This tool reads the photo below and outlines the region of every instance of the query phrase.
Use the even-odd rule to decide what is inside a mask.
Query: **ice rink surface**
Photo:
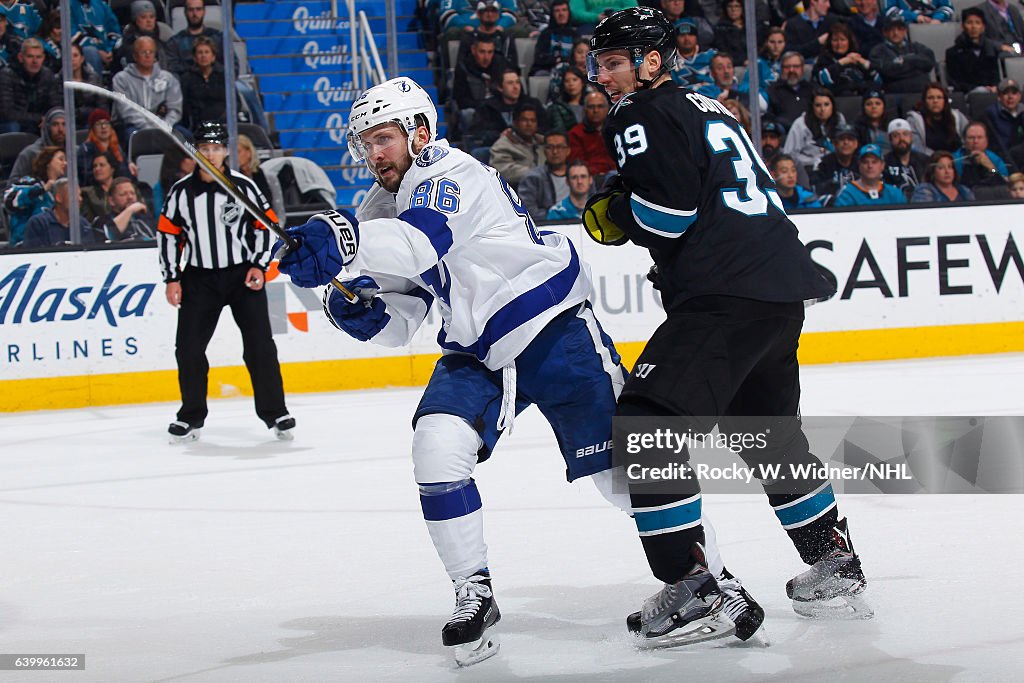
[[[625,635],[624,618],[655,590],[631,520],[607,505],[588,482],[568,485],[552,434],[535,408],[521,415],[490,461],[477,468],[496,594],[504,618],[497,628],[502,653],[470,669],[456,671],[440,644],[440,628],[450,612],[453,592],[426,535],[411,474],[409,421],[420,389],[288,396],[298,423],[294,442],[278,443],[255,417],[249,399],[215,400],[199,443],[168,446],[164,432],[177,406],[164,404],[4,415],[0,487],[0,653],[86,653],[85,672],[0,672],[0,681],[430,681],[436,680],[671,681],[1018,681],[1024,668],[1024,544],[1021,540],[1024,496],[848,496],[839,498],[867,573],[873,621],[812,621],[795,616],[784,593],[785,581],[803,568],[762,495],[707,496],[704,510],[715,521],[725,562],[766,609],[769,646],[725,640],[672,650],[637,653]],[[1024,415],[1024,355],[981,358],[804,368],[804,415]]]

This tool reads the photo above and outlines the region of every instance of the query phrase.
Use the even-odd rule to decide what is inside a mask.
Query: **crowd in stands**
[[[723,102],[753,137],[751,107],[760,109],[762,151],[788,209],[1010,199],[1024,191],[1024,111],[1019,80],[1004,76],[1007,62],[1020,58],[1024,38],[1023,0],[987,0],[954,8],[950,0],[757,0],[754,31],[761,48],[756,56],[760,97],[752,103],[744,2],[740,0],[641,0],[640,4],[659,8],[676,26],[676,63],[672,69],[673,81]],[[505,173],[535,220],[572,217],[579,198],[573,198],[571,168],[588,167],[587,193],[596,191],[614,170],[600,134],[610,106],[602,91],[587,79],[587,36],[607,12],[637,3],[632,0],[425,0],[420,21],[441,68],[438,83],[449,120],[449,140]],[[946,43],[916,39],[937,24],[949,25]]]
[[[752,110],[759,113],[762,152],[788,209],[1020,198],[1024,191],[1024,124],[1020,81],[1010,75],[1024,44],[1024,0],[982,0],[970,6],[956,0],[756,0],[753,30],[761,49],[747,53],[745,3],[740,0],[640,0],[663,11],[675,26],[676,56],[672,80],[723,102],[754,138]],[[635,0],[421,0],[418,22],[434,63],[450,141],[503,172],[536,220],[572,218],[615,169],[601,136],[610,101],[587,77],[588,34],[606,13],[637,4]],[[59,0],[0,0],[0,134],[20,134],[16,155],[0,151],[0,243],[29,246],[67,240],[66,208],[73,190],[81,195],[81,213],[92,239],[111,242],[146,240],[169,185],[190,171],[188,158],[166,153],[157,183],[140,182],[128,150],[132,134],[148,126],[142,117],[99,96],[76,91],[74,121],[64,120]],[[186,23],[176,34],[166,23],[166,5],[160,0],[67,0],[72,18],[71,79],[123,92],[187,136],[203,120],[224,120],[226,112],[223,34],[207,24],[204,0],[182,0]],[[242,79],[235,84],[239,118],[267,126],[257,93]],[[78,189],[65,188],[63,149],[68,135],[76,135]],[[278,208],[283,192],[253,164],[249,171]],[[942,45],[925,38],[934,24],[948,26]],[[759,97],[751,101],[752,64],[757,63]],[[237,153],[255,157],[247,139]]]
[[[13,134],[0,139],[0,166],[0,241],[12,248],[51,246],[68,242],[71,237],[67,208],[73,192],[78,192],[83,243],[143,241],[155,239],[156,220],[164,194],[175,180],[192,170],[177,157],[175,172],[162,176],[155,188],[140,180],[129,156],[129,143],[136,131],[153,127],[140,113],[102,96],[75,91],[75,121],[65,120],[60,0],[0,0],[0,134]],[[107,0],[68,0],[71,20],[71,79],[111,89],[144,106],[188,139],[201,121],[225,121],[227,111],[222,31],[207,25],[204,0],[184,0],[185,27],[175,34],[164,21],[165,5],[159,0],[138,0],[116,3],[116,11]],[[265,123],[258,96],[244,81],[236,82],[238,120]],[[66,179],[65,141],[70,134],[76,138],[78,188],[69,188]]]

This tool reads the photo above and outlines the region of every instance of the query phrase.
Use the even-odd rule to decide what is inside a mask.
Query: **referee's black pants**
[[[804,319],[804,303],[772,303],[727,296],[702,296],[685,301],[670,309],[666,321],[657,329],[639,357],[636,367],[654,366],[647,372],[631,374],[619,397],[617,416],[679,416],[695,418],[690,427],[696,432],[709,434],[717,423],[720,433],[770,431],[767,449],[747,449],[738,455],[757,472],[758,464],[821,464],[811,452],[798,417],[800,389],[797,349]],[[668,584],[679,580],[694,566],[689,551],[694,542],[704,542],[703,525],[641,538],[654,575]],[[814,564],[834,546],[832,530],[838,518],[835,508],[804,526],[786,531],[805,563]],[[694,477],[673,483],[672,493],[645,493],[643,484],[630,487],[633,508],[654,508],[671,505],[700,493],[700,482]],[[764,490],[773,509],[798,500],[822,486],[826,481],[809,477],[798,482],[778,482],[765,485]]]
[[[243,358],[251,379],[257,416],[270,428],[276,419],[287,413],[276,346],[272,337],[265,287],[255,291],[245,286],[246,275],[251,265],[243,264],[223,269],[184,268],[181,276],[182,298],[179,310],[176,338],[176,356],[182,403],[176,419],[200,427],[208,414],[207,399],[209,366],[206,351],[224,306],[228,306],[240,330],[243,344]]]

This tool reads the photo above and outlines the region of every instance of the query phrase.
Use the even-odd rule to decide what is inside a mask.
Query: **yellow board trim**
[[[1024,322],[999,323],[807,333],[802,336],[799,356],[801,364],[878,361],[947,356],[1024,352]],[[72,408],[180,400],[176,370],[9,380],[0,380],[0,412]],[[282,364],[286,392],[299,393],[426,385],[438,354],[408,356],[352,359]],[[251,396],[251,385],[245,366],[211,368],[209,383],[212,397]],[[633,366],[645,342],[623,342],[616,345],[627,366]]]

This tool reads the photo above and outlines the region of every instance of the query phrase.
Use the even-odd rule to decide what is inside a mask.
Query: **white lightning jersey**
[[[375,278],[392,319],[372,340],[387,347],[407,344],[425,317],[431,301],[436,299],[443,322],[437,341],[446,352],[471,353],[491,369],[499,369],[510,363],[556,315],[590,297],[592,287],[590,273],[568,238],[556,233],[540,235],[517,195],[498,172],[440,139],[422,150],[403,179],[397,195],[392,195],[375,185],[358,210],[360,245],[349,269]]]

